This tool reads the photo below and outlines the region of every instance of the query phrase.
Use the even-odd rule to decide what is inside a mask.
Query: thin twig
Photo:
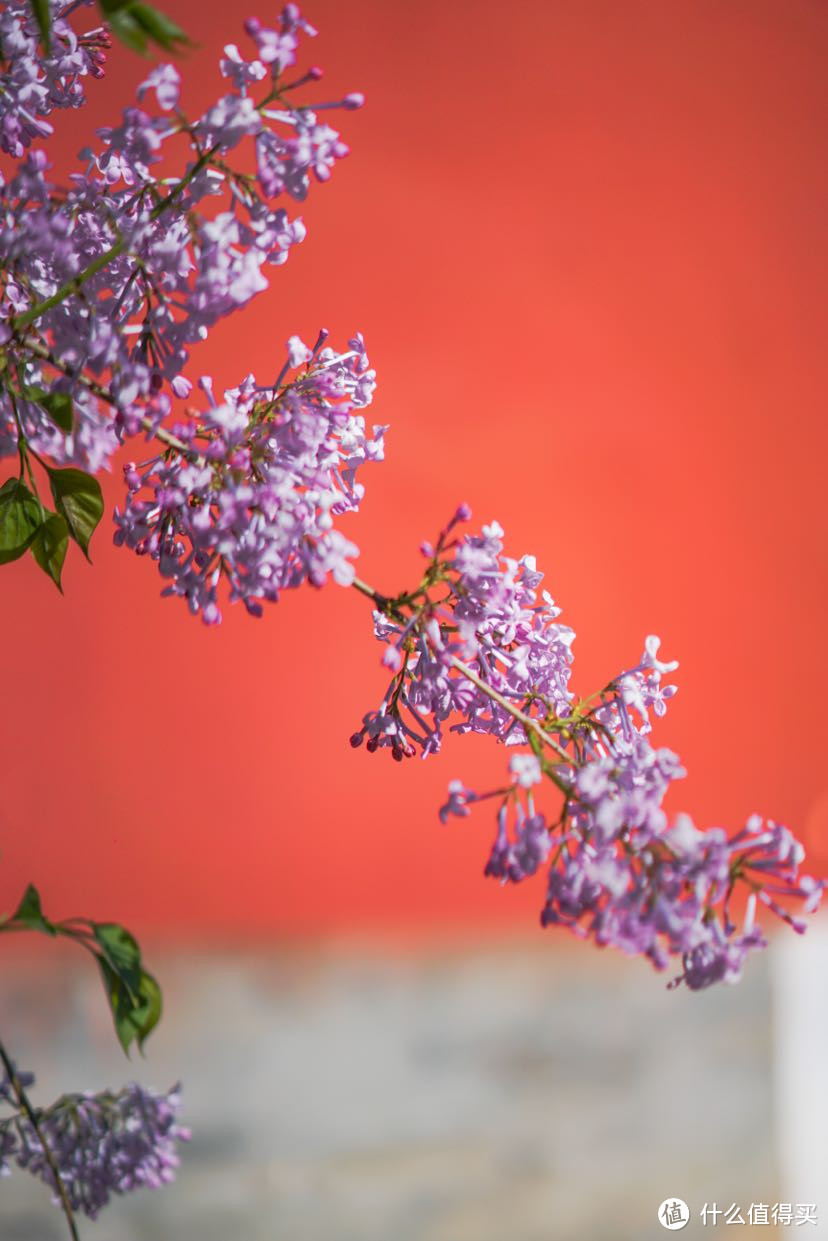
[[[549,746],[568,763],[572,763],[572,757],[546,731],[538,721],[514,705],[470,668],[467,664],[452,656],[450,660],[451,665],[489,697],[496,702],[527,730],[533,733],[545,744]]]
[[[21,315],[12,320],[12,325],[17,332],[28,327],[45,313],[74,293],[79,292],[83,285],[127,249],[127,240],[121,236],[110,248],[98,256],[82,271],[63,284],[54,294],[31,307]],[[192,168],[178,181],[171,191],[150,213],[150,219],[154,221],[173,205],[184,190],[205,166],[220,147],[220,143],[216,143],[196,161]]]
[[[37,1113],[30,1101],[17,1072],[1,1041],[0,1043],[0,1058],[19,1106],[31,1124],[40,1143],[46,1160],[54,1178],[56,1192],[67,1222],[72,1241],[80,1241],[73,1211],[55,1160],[39,1121]]]
[[[449,661],[452,666],[491,699],[496,702],[528,731],[538,737],[541,742],[551,748],[568,763],[572,763],[572,757],[549,734],[536,719],[530,716],[514,705],[503,695],[481,677],[470,667],[453,655]],[[382,610],[393,601],[358,578],[354,578],[351,584],[358,592],[371,599]]]
[[[71,380],[79,382],[94,395],[117,409],[119,404],[107,388],[74,369],[53,356],[49,350],[35,341],[25,340],[22,346],[30,352],[45,361]],[[141,424],[146,431],[169,446],[202,464],[203,460],[200,454],[162,426],[156,427],[149,417],[141,417]]]

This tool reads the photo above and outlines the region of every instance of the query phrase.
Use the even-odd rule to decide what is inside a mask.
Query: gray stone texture
[[[771,1002],[767,961],[754,959],[741,986],[697,994],[671,991],[646,966],[575,945],[557,951],[541,936],[492,945],[344,946],[152,954],[167,997],[167,1011],[142,1060],[126,1063],[115,1044],[93,969],[70,950],[48,945],[29,962],[5,945],[1,1032],[22,1066],[38,1071],[37,1099],[46,1102],[64,1090],[101,1087],[134,1078],[161,1088],[184,1080],[186,1120],[194,1132],[175,1185],[160,1193],[142,1191],[114,1204],[82,1236],[103,1241],[545,1241],[655,1241],[666,1235],[655,1219],[660,1201],[678,1194],[695,1213],[682,1237],[732,1235],[732,1229],[702,1227],[697,1214],[704,1202],[776,1202],[778,1194],[773,1144]],[[61,1241],[66,1231],[44,1188],[19,1171],[0,1184],[1,1241]],[[815,1229],[778,1229],[799,1238]]]

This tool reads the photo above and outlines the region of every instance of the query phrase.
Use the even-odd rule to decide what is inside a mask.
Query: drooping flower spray
[[[466,817],[479,802],[492,804],[496,830],[485,874],[505,884],[546,875],[540,922],[647,959],[692,990],[739,979],[747,952],[766,943],[756,914],[763,908],[801,932],[824,884],[800,872],[804,850],[784,826],[753,814],[739,830],[698,829],[686,815],[668,819],[664,797],[685,772],[677,755],[650,740],[673,695],[676,661],[661,659],[659,638],[647,636],[642,657],[585,699],[570,688],[573,637],[531,556],[509,557],[497,522],[463,535],[470,511],[462,504],[433,543],[423,543],[424,573],[414,589],[390,595],[356,578],[347,518],[364,499],[364,467],[383,459],[386,426],[365,424],[376,382],[360,332],[336,346],[323,329],[312,346],[291,336],[284,365],[218,393],[190,356],[218,322],[251,303],[306,233],[293,208],[349,151],[327,114],[361,107],[361,93],[315,102],[321,69],[296,70],[301,40],[316,34],[294,3],[285,5],[272,27],[253,17],[245,21],[246,51],[228,43],[219,61],[223,90],[204,112],[188,117],[179,72],[171,63],[153,67],[118,123],[100,130],[65,187],[52,183],[47,152],[56,112],[83,107],[90,81],[102,75],[111,38],[105,25],[79,31],[79,0],[5,0],[0,7],[0,147],[14,165],[0,181],[0,454],[13,470],[0,489],[0,565],[29,553],[59,587],[70,539],[85,553],[105,510],[97,475],[126,447],[125,496],[115,509],[115,542],[158,566],[164,594],[180,598],[208,626],[219,623],[226,603],[240,602],[256,618],[287,589],[335,581],[368,597],[389,683],[381,702],[362,717],[350,744],[397,759],[437,753],[447,732],[487,734],[510,748],[503,782],[480,793],[454,780],[439,817]],[[50,1185],[76,1238],[75,1211],[93,1216],[113,1194],[170,1180],[186,1130],[178,1124],[178,1091],[160,1095],[140,1089],[65,1096],[48,1109],[35,1108],[3,1045],[0,1099],[11,1112],[0,1120],[0,1173],[16,1162]],[[48,919],[32,886],[13,915],[0,919],[0,931],[32,930],[72,938],[96,957],[123,1048],[142,1043],[161,1017],[161,989],[144,968],[135,938],[116,923]],[[111,28],[140,47],[142,33],[177,29],[144,4],[111,8]]]

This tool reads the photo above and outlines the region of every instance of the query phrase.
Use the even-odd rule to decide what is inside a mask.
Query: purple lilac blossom
[[[119,441],[164,417],[166,403],[186,395],[193,382],[184,375],[191,347],[204,339],[217,321],[241,308],[268,285],[268,269],[284,263],[292,246],[305,239],[305,224],[271,201],[281,194],[303,200],[313,179],[324,180],[347,149],[336,131],[316,116],[321,109],[358,107],[359,95],[310,107],[294,103],[291,90],[320,76],[316,68],[292,83],[279,77],[295,60],[300,37],[315,34],[294,4],[287,4],[273,30],[252,19],[246,24],[260,54],[248,61],[234,44],[226,48],[219,66],[231,89],[191,122],[181,113],[179,72],[171,65],[155,66],[138,88],[138,105],[125,108],[121,123],[98,130],[98,144],[81,151],[82,164],[66,189],[51,184],[44,142],[50,136],[53,109],[84,104],[84,79],[101,75],[108,35],[101,29],[77,36],[65,16],[78,5],[53,3],[52,52],[44,55],[28,0],[11,0],[0,14],[3,56],[0,77],[0,135],[5,151],[22,160],[7,181],[0,179],[0,258],[4,271],[0,301],[0,345],[9,344],[17,361],[16,394],[0,393],[0,456],[16,454],[19,426],[32,449],[59,465],[73,464],[94,473],[107,464]],[[38,393],[63,392],[73,398],[75,422],[71,435],[60,433],[36,397]],[[259,178],[233,171],[226,158],[245,139],[256,144]],[[157,179],[157,165],[178,148],[185,160],[181,176]],[[116,252],[78,288],[63,287],[116,247]],[[27,323],[28,313],[59,294],[59,299]],[[255,101],[250,90],[265,77],[269,80]]]
[[[561,712],[566,711],[571,700],[569,681],[573,630],[557,621],[560,611],[547,591],[537,592],[543,577],[531,555],[518,560],[503,556],[502,527],[492,522],[478,536],[452,537],[456,524],[469,518],[467,506],[461,506],[440,536],[436,552],[430,543],[422,546],[429,564],[423,582],[442,590],[445,598],[426,597],[422,609],[408,617],[377,609],[374,614],[375,635],[394,652],[382,661],[396,672],[380,708],[365,715],[362,728],[354,737],[367,737],[369,750],[388,745],[397,759],[420,750],[426,755],[441,748],[444,724],[453,716],[452,731],[493,734],[508,745],[526,745],[526,731],[496,700],[452,669],[452,657],[460,657],[499,694],[518,705],[530,694]]]
[[[134,1083],[117,1092],[66,1094],[50,1107],[36,1110],[38,1123],[72,1209],[94,1218],[114,1194],[123,1194],[140,1187],[158,1188],[173,1180],[179,1161],[175,1144],[189,1140],[190,1132],[179,1124],[180,1092],[178,1087],[160,1094]],[[59,1205],[53,1173],[38,1134],[26,1113],[17,1112],[12,1116],[0,1117],[0,1175],[9,1175],[12,1162],[42,1180],[53,1190],[53,1201]],[[0,1098],[9,1106],[16,1107],[8,1079],[0,1080]],[[31,1074],[20,1075],[26,1088],[34,1081]]]
[[[289,361],[300,373],[289,383],[260,388],[251,375],[217,404],[209,380],[200,381],[211,403],[198,423],[193,419],[173,429],[186,443],[189,452],[166,452],[146,462],[125,467],[128,492],[124,508],[115,510],[116,542],[153,557],[169,584],[162,593],[181,596],[207,625],[220,621],[219,588],[226,581],[231,602],[241,600],[253,615],[261,615],[263,601],[276,601],[281,591],[306,581],[320,587],[330,574],[339,584],[350,585],[354,575],[352,560],[359,550],[334,527],[334,518],[358,508],[365,488],[355,475],[365,462],[382,460],[384,426],[375,426],[370,438],[361,411],[373,399],[374,379],[360,335],[353,338],[344,354],[323,346],[326,334],[322,332],[313,351],[295,337],[289,343]]]
[[[558,621],[559,610],[541,584],[533,556],[515,560],[503,554],[502,528],[493,522],[478,535],[458,537],[455,527],[471,515],[462,505],[436,541],[421,545],[428,564],[417,590],[391,598],[377,597],[374,632],[385,648],[382,663],[393,675],[380,707],[368,713],[350,742],[373,751],[387,746],[395,759],[438,750],[446,720],[454,731],[488,733],[506,745],[527,747],[511,754],[505,786],[480,794],[454,779],[439,818],[468,817],[471,805],[491,799],[497,803],[497,830],[484,873],[503,882],[520,882],[546,867],[546,898],[541,913],[542,926],[562,926],[600,946],[610,945],[646,958],[659,970],[678,957],[682,970],[672,982],[696,990],[718,981],[737,982],[747,953],[766,944],[754,915],[761,904],[801,933],[806,924],[788,908],[797,901],[808,914],[819,904],[823,883],[799,872],[805,852],[786,827],[753,815],[735,835],[715,827],[702,832],[683,814],[670,825],[663,803],[672,783],[687,774],[675,752],[651,744],[652,717],[662,717],[677,688],[664,680],[679,664],[660,658],[660,638],[648,635],[641,658],[589,699],[577,701],[569,687],[573,632]],[[736,885],[747,891],[746,911],[740,928],[730,915]],[[535,804],[545,790],[563,803],[553,821]],[[476,682],[486,682],[500,702]]]
[[[79,6],[74,0],[48,0],[51,17],[50,50],[46,55],[39,46],[39,33],[29,0],[6,0],[0,14],[0,46],[5,67],[0,77],[0,149],[14,158],[21,158],[32,142],[50,137],[54,126],[46,119],[55,109],[76,108],[86,103],[83,78],[101,77],[111,39],[107,31],[100,27],[78,35],[67,20],[69,14]],[[83,0],[87,8],[92,0]]]

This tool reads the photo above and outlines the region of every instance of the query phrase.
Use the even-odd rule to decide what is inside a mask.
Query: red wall
[[[305,207],[310,236],[252,307],[216,332],[200,363],[221,381],[275,373],[289,334],[363,329],[381,380],[375,420],[392,423],[387,464],[366,469],[367,502],[348,527],[362,547],[361,576],[392,591],[410,582],[420,566],[416,548],[464,498],[480,520],[498,517],[516,554],[533,551],[577,632],[575,686],[588,693],[639,654],[644,634],[655,630],[681,662],[681,692],[656,738],[681,752],[691,771],[677,802],[705,823],[735,824],[756,808],[788,821],[828,864],[828,776],[824,775],[825,461],[828,9],[812,0],[608,0],[438,3],[434,0],[316,0],[307,12],[323,31],[308,57],[327,66],[326,90],[365,89],[370,105],[341,119],[354,153]],[[492,829],[487,812],[444,828],[435,813],[448,779],[457,774],[484,785],[504,759],[488,745],[452,738],[440,759],[401,765],[348,747],[347,736],[384,685],[365,601],[334,586],[287,597],[259,623],[234,610],[217,631],[191,621],[180,603],[160,599],[155,567],[113,547],[106,525],[94,540],[94,569],[71,553],[63,599],[29,560],[2,569],[2,904],[8,907],[32,877],[55,914],[117,915],[141,930],[323,930],[418,923],[532,921],[542,889],[506,893],[480,876]],[[218,45],[244,37],[224,6],[163,1],[202,44],[190,58],[196,98],[207,100]],[[59,118],[65,151],[79,149],[146,68],[120,49],[91,109]]]

